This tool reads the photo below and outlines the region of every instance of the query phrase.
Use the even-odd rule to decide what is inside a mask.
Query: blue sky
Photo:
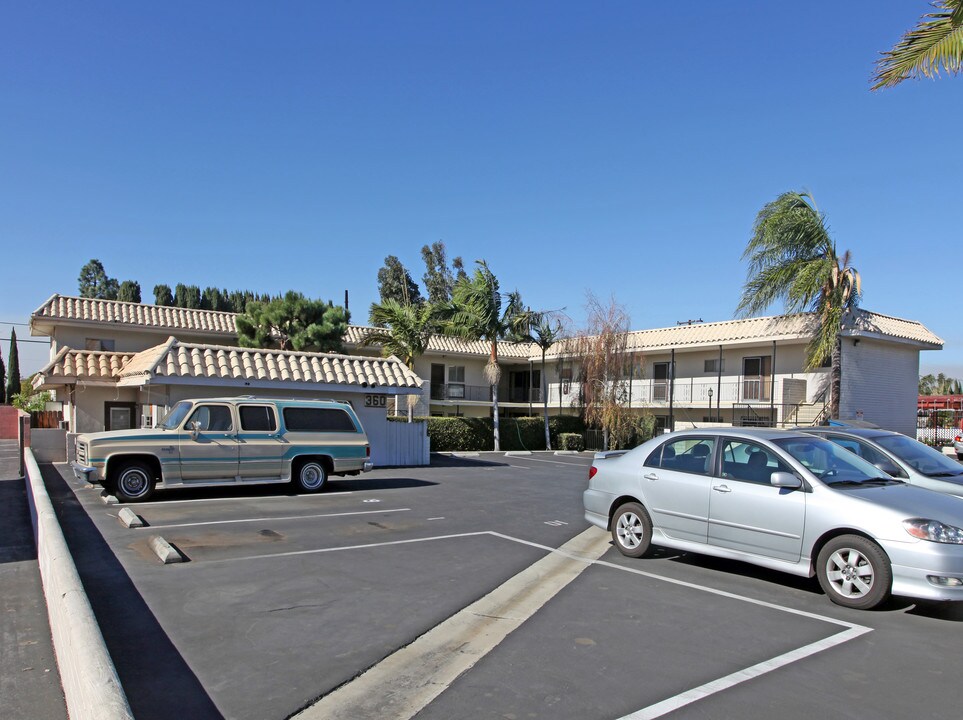
[[[505,289],[518,289],[532,308],[565,308],[577,324],[583,321],[586,291],[625,305],[634,328],[670,326],[685,319],[731,319],[746,275],[741,256],[758,209],[784,191],[809,189],[825,214],[839,250],[850,249],[863,278],[864,308],[923,322],[946,341],[945,350],[922,354],[923,368],[963,378],[963,331],[957,318],[961,146],[954,130],[963,114],[963,77],[916,82],[873,94],[869,89],[874,60],[930,9],[925,1],[850,2],[843,16],[838,2],[707,2],[450,2],[6,3],[0,25],[0,240],[5,269],[0,298],[0,322],[22,322],[53,293],[76,294],[79,268],[98,257],[112,277],[139,281],[147,302],[156,283],[209,285],[276,293],[292,289],[340,303],[348,289],[353,320],[365,323],[385,255],[394,254],[420,279],[420,246],[442,239],[451,256],[487,260]],[[37,370],[47,357],[43,344],[20,348],[23,374]]]

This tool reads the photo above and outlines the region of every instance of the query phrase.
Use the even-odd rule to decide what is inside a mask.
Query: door
[[[653,370],[653,400],[659,402],[664,402],[668,400],[669,378],[669,371],[670,363],[666,362],[654,363]]]
[[[771,356],[760,356],[743,358],[743,394],[742,399],[746,401],[769,401],[771,394]]]
[[[706,544],[709,507],[710,469],[716,440],[712,438],[687,437],[679,440],[666,442],[648,457],[642,470],[641,491],[654,525],[669,537]]]
[[[232,411],[229,405],[202,403],[196,406],[183,427],[179,442],[181,474],[183,482],[236,482],[238,474],[238,447]],[[191,433],[191,424],[197,422],[200,428],[196,433]]]
[[[445,386],[445,364],[440,364],[432,363],[430,371],[430,398],[434,400],[442,400],[446,399]]]
[[[770,484],[771,473],[778,471],[792,473],[791,468],[772,450],[755,443],[734,439],[725,439],[722,445],[722,476],[713,478],[709,504],[708,544],[761,556],[792,562],[798,561],[801,555],[807,493],[801,489],[779,488]]]
[[[283,440],[278,431],[278,421],[274,405],[243,404],[238,406],[239,429],[237,435],[239,468],[238,474],[242,482],[247,481],[280,480],[282,473],[283,457],[289,445]]]

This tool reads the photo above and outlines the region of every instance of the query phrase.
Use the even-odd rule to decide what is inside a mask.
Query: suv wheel
[[[294,480],[298,488],[305,492],[320,492],[326,484],[328,477],[327,471],[322,463],[314,460],[309,460],[298,464]]]
[[[153,492],[155,483],[153,470],[148,464],[140,461],[130,461],[120,466],[115,476],[114,485],[114,491],[119,501],[126,502],[136,502],[146,500]]]

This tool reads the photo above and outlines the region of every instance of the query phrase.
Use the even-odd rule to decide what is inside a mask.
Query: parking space
[[[65,468],[46,468],[45,477],[136,718],[244,718],[339,717],[323,699],[353,686],[385,702],[379,717],[603,718],[808,716],[817,711],[832,717],[940,716],[956,711],[952,670],[963,617],[956,606],[917,606],[895,600],[881,612],[859,613],[832,606],[814,583],[734,563],[666,552],[644,561],[625,559],[609,547],[607,536],[584,523],[581,503],[590,457],[540,455],[515,457],[487,454],[475,459],[440,459],[430,468],[374,471],[362,477],[333,482],[321,495],[296,495],[281,487],[178,491],[132,507],[148,526],[128,529],[117,520],[118,506],[102,504],[98,491],[76,482]],[[464,615],[483,615],[474,604],[501,594],[505,611],[483,633],[497,633],[500,620],[511,620],[510,630],[439,688],[419,694],[406,714],[392,714],[391,696],[420,681],[411,669],[446,664],[451,654],[406,663],[404,684],[390,660],[418,650],[417,640],[439,628],[455,643]],[[153,535],[161,535],[185,554],[188,563],[163,566],[147,547]],[[539,564],[556,557],[571,566],[552,571]],[[524,598],[540,593],[545,596],[532,605]]]

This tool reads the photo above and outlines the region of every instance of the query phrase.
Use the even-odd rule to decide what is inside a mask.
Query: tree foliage
[[[841,364],[840,335],[845,314],[858,306],[861,296],[861,281],[859,273],[852,265],[849,250],[839,256],[824,219],[809,193],[785,192],[758,212],[750,240],[742,256],[749,261],[746,283],[736,313],[742,317],[760,314],[778,300],[782,300],[788,313],[813,312],[815,320],[815,331],[807,349],[806,370],[819,368],[827,358],[831,358],[832,375],[830,404],[832,416],[838,418]]]
[[[919,394],[924,395],[952,395],[963,394],[963,386],[959,379],[946,376],[941,372],[936,375],[930,374],[923,375],[919,379]]]
[[[21,388],[21,379],[17,341],[15,329],[11,327],[10,350],[8,356],[9,367],[7,373],[5,388],[5,395],[8,401],[12,401],[13,396],[19,393]]]
[[[599,428],[603,431],[603,449],[624,446],[636,431],[636,419],[628,405],[628,390],[631,377],[631,359],[627,351],[629,318],[624,308],[612,299],[605,305],[595,295],[589,294],[587,304],[588,321],[586,330],[578,335],[572,344],[580,369],[580,400],[586,425]]]
[[[92,259],[81,268],[78,280],[78,288],[81,297],[87,298],[112,300],[117,299],[119,285],[117,279],[108,277],[102,263],[97,259]]]
[[[169,285],[165,284],[159,284],[155,286],[153,291],[155,304],[159,306],[174,306],[175,301],[173,293]]]
[[[877,63],[872,86],[873,90],[895,86],[907,79],[924,77],[929,78],[939,77],[941,68],[948,73],[959,74],[963,60],[963,0],[938,0],[932,3],[937,12],[925,14],[914,29],[906,32],[899,42],[890,50],[883,53]]]
[[[179,282],[175,287],[174,293],[175,305],[177,307],[191,309],[201,309],[201,292],[199,287],[195,285],[186,285]]]
[[[275,348],[286,350],[324,352],[340,350],[343,336],[347,329],[349,318],[343,307],[317,300],[312,300],[295,291],[289,291],[282,297],[273,299],[267,302],[255,301],[248,303],[246,312],[236,317],[239,344],[244,347]]]
[[[0,404],[4,404],[6,401],[6,370],[3,359],[2,352],[0,350]]]
[[[422,279],[430,302],[437,305],[441,305],[450,301],[454,284],[458,279],[468,276],[465,272],[462,257],[455,257],[450,268],[447,259],[446,249],[443,242],[439,241],[428,245],[424,245],[421,250],[421,255],[427,269]]]
[[[418,285],[412,279],[408,271],[396,256],[390,255],[385,258],[384,265],[377,273],[379,293],[381,304],[390,299],[404,305],[418,304],[423,301]]]
[[[549,349],[563,338],[564,332],[563,322],[556,312],[534,312],[530,314],[529,327],[524,339],[536,345],[541,350],[540,391],[543,404],[543,415],[545,435],[546,449],[552,450],[549,429],[548,399],[546,367],[546,354]]]
[[[117,300],[126,302],[141,303],[141,289],[138,282],[130,280],[125,280],[120,284],[117,295]]]
[[[501,376],[497,353],[499,341],[524,334],[530,323],[530,313],[524,309],[519,292],[502,293],[497,279],[484,260],[478,260],[473,275],[461,278],[454,284],[451,302],[440,307],[441,329],[446,334],[468,340],[481,340],[490,343],[490,356],[484,372],[486,379],[492,387],[492,396],[494,436],[494,450],[500,450],[500,430],[497,387]]]

